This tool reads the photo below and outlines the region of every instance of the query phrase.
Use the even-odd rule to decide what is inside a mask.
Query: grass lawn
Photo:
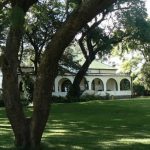
[[[150,150],[150,98],[145,100],[131,100],[99,101],[95,101],[83,103],[65,104],[53,104],[51,112],[51,116],[46,127],[43,137],[43,149],[60,150]],[[0,149],[13,149],[13,138],[11,129],[7,119],[3,108],[0,108]]]

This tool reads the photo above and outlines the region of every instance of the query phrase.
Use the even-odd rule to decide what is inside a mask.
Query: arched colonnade
[[[121,76],[115,77],[105,76],[99,77],[85,76],[82,80],[80,84],[80,88],[81,92],[85,91],[86,90],[92,90],[101,93],[111,93],[111,95],[115,95],[115,93],[118,95],[124,94],[122,92],[131,91],[131,81],[130,77],[119,77]],[[74,78],[73,76],[59,76],[55,79],[54,90],[53,92],[56,93],[53,95],[65,96],[69,89],[69,88],[73,82]],[[112,93],[113,91],[114,93],[114,94]],[[116,92],[118,92],[118,94],[117,94]]]

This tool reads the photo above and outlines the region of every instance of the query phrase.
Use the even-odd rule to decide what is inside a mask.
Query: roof
[[[89,69],[98,69],[111,70],[117,70],[117,68],[111,66],[103,63],[99,60],[94,60],[89,67]]]
[[[95,59],[91,64],[89,67],[89,69],[92,69],[96,70],[94,69],[103,70],[116,70],[114,71],[118,70],[118,69],[109,65],[102,63],[102,60],[98,59]],[[84,64],[85,60],[85,59],[80,49],[79,45],[76,45],[74,48],[73,54],[74,52],[76,55],[77,56],[73,59],[78,60],[79,60],[80,65],[82,66]]]

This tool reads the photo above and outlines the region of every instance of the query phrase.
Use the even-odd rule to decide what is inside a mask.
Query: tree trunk
[[[94,59],[94,58],[90,59],[87,59],[82,66],[76,75],[72,85],[71,86],[69,91],[67,95],[69,99],[70,98],[75,97],[77,98],[81,95],[80,90],[80,84],[86,73],[91,63]]]
[[[40,145],[41,139],[45,126],[48,119],[51,103],[50,98],[51,100],[51,95],[53,86],[50,86],[54,84],[54,80],[57,74],[58,63],[57,65],[56,61],[55,63],[51,57],[50,65],[46,65],[48,67],[44,67],[45,65],[45,62],[40,68],[40,70],[38,74],[37,79],[35,86],[34,97],[33,101],[34,105],[34,110],[32,118],[31,131],[31,136],[32,146],[36,149],[41,146]],[[53,70],[53,72],[50,71]],[[53,55],[52,56],[53,58]]]

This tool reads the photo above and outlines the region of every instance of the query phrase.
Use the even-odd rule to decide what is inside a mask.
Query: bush
[[[145,91],[146,91],[144,86],[142,85],[133,85],[133,96],[136,96],[134,97],[139,96],[144,96],[145,95]]]
[[[52,96],[52,103],[67,103],[67,98],[66,97],[56,96]]]
[[[110,99],[110,98],[109,94],[106,94],[106,96],[93,95],[89,95],[87,94],[83,96],[82,96],[79,98],[71,97],[73,98],[68,97],[54,96],[52,96],[52,102],[55,103],[65,103],[80,102],[85,102],[95,100],[106,100]]]
[[[80,101],[85,102],[83,101],[87,102],[85,101],[98,100],[104,100],[105,98],[101,96],[97,95],[90,95],[86,94],[86,95],[80,97]]]
[[[108,93],[106,93],[105,100],[109,100],[110,98],[110,94]]]

